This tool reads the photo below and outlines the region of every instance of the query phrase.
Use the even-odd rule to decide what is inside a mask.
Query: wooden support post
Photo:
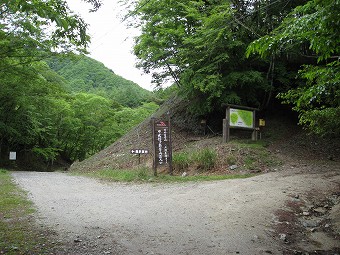
[[[228,121],[228,119],[223,119],[223,142],[225,143],[229,142],[230,138],[230,128],[228,124],[229,124]]]
[[[170,142],[169,143],[170,148],[169,153],[169,163],[168,161],[169,167],[169,175],[173,175],[172,157],[172,145],[171,128],[171,123],[170,114],[168,117],[168,127],[169,125],[168,134],[168,138]]]
[[[153,117],[151,121],[152,129],[152,134],[153,150],[153,168],[154,176],[157,176],[157,166],[156,157],[155,142],[156,144],[155,137],[155,120]]]
[[[253,141],[257,141],[257,133],[256,122],[255,109],[253,112],[253,127],[254,129],[252,133],[252,139]]]
[[[223,119],[223,142],[225,143],[229,142],[230,138],[230,119],[229,121],[230,113],[230,107],[229,105],[226,109],[226,117],[227,118]]]
[[[252,141],[257,141],[257,131],[255,128],[252,133]]]

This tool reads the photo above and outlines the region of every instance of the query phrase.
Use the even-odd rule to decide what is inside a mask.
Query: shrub
[[[237,160],[235,156],[234,155],[231,155],[227,156],[226,160],[229,166],[230,165],[235,165],[237,162]]]
[[[246,169],[255,170],[257,166],[256,162],[257,164],[257,162],[256,158],[252,156],[246,156],[244,160],[244,165]]]
[[[186,152],[176,152],[178,153],[174,153],[172,159],[172,163],[174,170],[180,171],[184,170],[188,168],[191,162],[191,160],[189,154]]]
[[[212,170],[211,169],[215,166],[217,158],[217,154],[214,150],[208,149],[206,148],[196,153],[194,157],[195,160],[198,165],[198,168],[204,171]]]
[[[137,172],[137,176],[138,178],[136,179],[141,180],[147,180],[149,178],[148,169],[149,168],[143,167],[141,168],[139,168]]]

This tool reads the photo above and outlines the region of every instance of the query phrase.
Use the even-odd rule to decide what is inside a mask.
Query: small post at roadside
[[[147,154],[150,152],[146,149],[131,149],[130,152],[132,154],[138,154],[138,165],[140,165],[141,161],[141,154]]]
[[[266,124],[265,121],[265,119],[259,119],[259,135],[261,140],[262,138],[262,131]]]
[[[16,166],[17,154],[15,151],[11,151],[9,154],[9,159],[11,162],[12,167],[15,167]]]
[[[169,153],[168,151],[169,155],[168,154],[169,173],[171,175],[173,175],[172,158],[172,144],[171,140],[172,142],[171,133],[171,120],[169,115],[168,119],[169,127],[168,137],[169,141]]]
[[[153,167],[154,175],[156,178],[157,174],[157,170],[156,155],[156,146],[155,129],[155,118],[153,118],[151,119],[152,131],[152,135],[153,151]]]

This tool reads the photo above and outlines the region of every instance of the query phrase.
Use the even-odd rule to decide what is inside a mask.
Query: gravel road
[[[321,192],[335,185],[334,179],[339,180],[339,174],[329,178],[323,174],[313,173],[300,173],[292,171],[266,173],[254,178],[208,182],[177,184],[131,184],[113,183],[57,172],[48,173],[36,172],[13,172],[12,175],[17,183],[25,190],[38,209],[37,218],[38,222],[55,230],[59,238],[66,244],[59,254],[65,254],[178,254],[283,254],[283,245],[271,228],[275,210],[284,207],[285,202],[295,196],[313,188],[318,188]]]

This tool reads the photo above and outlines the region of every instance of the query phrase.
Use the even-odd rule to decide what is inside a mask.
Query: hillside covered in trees
[[[9,72],[0,94],[3,103],[1,108],[2,120],[2,141],[1,146],[3,158],[5,162],[9,151],[18,151],[19,163],[22,157],[37,158],[50,165],[55,160],[61,158],[69,162],[76,160],[82,160],[112,143],[156,110],[158,106],[153,100],[153,93],[143,89],[134,83],[116,75],[102,64],[90,58],[80,55],[66,56],[58,55],[43,61],[39,61],[29,67],[40,75],[31,81],[24,80],[16,85],[16,75]]]
[[[135,107],[140,106],[142,102],[148,102],[154,99],[151,92],[142,88],[135,83],[115,74],[113,71],[105,67],[103,63],[97,61],[83,55],[73,55],[69,56],[59,56],[53,57],[47,60],[48,66],[67,81],[66,88],[68,91],[75,92],[83,92],[96,94],[112,100],[124,106],[131,107]]]

